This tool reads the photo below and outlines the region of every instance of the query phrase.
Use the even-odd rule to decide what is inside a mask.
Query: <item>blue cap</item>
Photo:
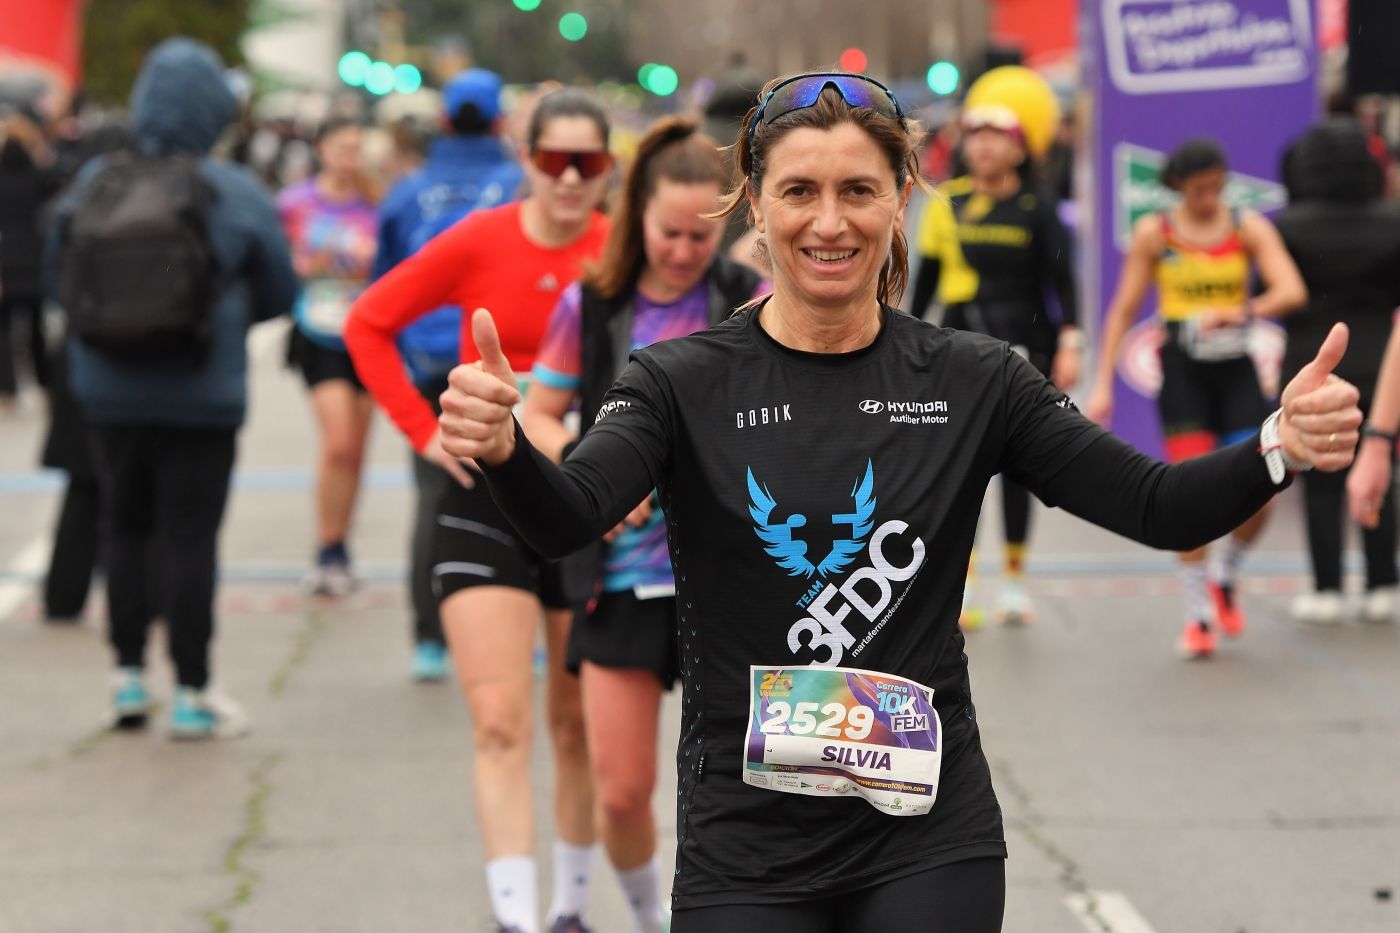
[[[442,92],[444,108],[449,118],[455,115],[463,105],[472,104],[484,120],[494,120],[500,113],[501,78],[493,72],[485,69],[475,68],[457,74],[446,83]]]

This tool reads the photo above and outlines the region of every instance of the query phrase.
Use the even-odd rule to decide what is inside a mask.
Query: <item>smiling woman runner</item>
[[[452,658],[471,712],[474,745],[475,793],[493,909],[502,930],[535,933],[537,926],[529,752],[534,719],[532,660],[536,634],[543,614],[549,655],[546,715],[554,752],[556,846],[550,933],[578,933],[586,900],[594,838],[593,801],[577,679],[564,671],[563,656],[576,595],[569,593],[559,564],[547,561],[519,540],[486,493],[441,447],[433,410],[409,381],[394,339],[414,320],[444,305],[494,309],[500,316],[508,364],[526,380],[552,310],[563,289],[601,249],[608,233],[608,219],[595,211],[611,178],[607,117],[597,103],[579,90],[564,90],[542,97],[529,124],[527,147],[521,154],[532,194],[523,201],[470,214],[373,284],[354,306],[345,339],[366,386],[424,457],[443,466],[455,475],[440,506],[433,549],[434,585]],[[479,356],[467,333],[462,334],[462,359],[469,363]]]
[[[957,614],[980,505],[991,476],[1003,471],[1048,502],[1153,546],[1183,548],[1211,539],[1251,514],[1288,482],[1285,467],[1338,469],[1350,461],[1360,421],[1356,389],[1328,375],[1346,345],[1342,327],[1284,393],[1284,409],[1247,442],[1172,468],[1148,459],[1091,422],[1008,344],[982,335],[933,327],[893,310],[905,283],[907,250],[901,234],[919,135],[886,87],[862,75],[799,75],[769,85],[737,145],[743,184],[732,193],[730,210],[749,209],[772,259],[774,294],[709,331],[639,350],[602,405],[599,419],[560,467],[532,447],[510,414],[518,395],[488,312],[472,318],[483,366],[454,369],[440,420],[446,452],[482,463],[493,495],[519,532],[537,547],[568,551],[612,528],[655,486],[665,512],[677,589],[683,692],[673,930],[682,933],[869,933],[903,928],[940,933],[992,933],[1002,927],[1005,847],[1001,818],[980,740]]]

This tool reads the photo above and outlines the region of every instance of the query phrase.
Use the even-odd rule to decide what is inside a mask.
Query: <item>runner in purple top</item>
[[[726,170],[717,146],[687,119],[659,120],[643,138],[628,172],[600,264],[562,294],[537,356],[522,419],[534,442],[558,461],[578,440],[563,420],[578,401],[584,427],[593,424],[603,395],[635,349],[707,329],[767,287],[755,274],[716,256],[725,224],[705,216],[718,211]],[[657,760],[657,720],[661,691],[671,689],[679,674],[675,592],[664,518],[651,493],[606,538],[590,610],[573,624],[567,658],[569,668],[581,674],[585,719],[601,816],[602,838],[641,931],[657,933],[666,925],[655,858],[656,835],[651,803]]]
[[[306,587],[317,596],[345,596],[355,586],[347,544],[374,403],[356,373],[340,336],[352,302],[365,287],[376,250],[377,218],[373,195],[362,171],[360,126],[351,120],[334,120],[323,126],[317,136],[316,151],[321,170],[312,178],[282,191],[276,205],[292,247],[294,265],[303,285],[293,313],[296,324],[289,337],[287,363],[300,371],[309,391],[322,440],[316,476],[317,556]]]

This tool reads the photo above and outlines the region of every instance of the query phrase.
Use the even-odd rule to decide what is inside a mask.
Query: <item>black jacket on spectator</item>
[[[36,165],[23,145],[14,139],[9,139],[0,148],[0,283],[16,295],[31,296],[36,299],[42,294],[41,269],[43,242],[40,220],[43,208],[57,190],[57,178],[46,170]]]
[[[1395,312],[1400,305],[1400,209],[1382,202],[1382,172],[1367,148],[1365,133],[1353,119],[1335,118],[1312,129],[1290,147],[1284,157],[1283,174],[1291,202],[1274,221],[1305,282],[1309,296],[1306,306],[1282,320],[1288,334],[1282,376],[1285,385],[1316,353],[1334,322],[1345,322],[1351,330],[1349,349],[1337,369],[1337,375],[1357,385],[1368,398],[1376,381]]]

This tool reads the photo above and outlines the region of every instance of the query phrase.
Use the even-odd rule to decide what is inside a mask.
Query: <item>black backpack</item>
[[[215,193],[199,173],[199,158],[192,155],[143,156],[116,154],[92,178],[70,216],[58,263],[57,294],[67,313],[71,333],[86,344],[115,356],[138,358],[188,356],[203,359],[213,341],[211,321],[217,269],[209,231],[209,211]]]

